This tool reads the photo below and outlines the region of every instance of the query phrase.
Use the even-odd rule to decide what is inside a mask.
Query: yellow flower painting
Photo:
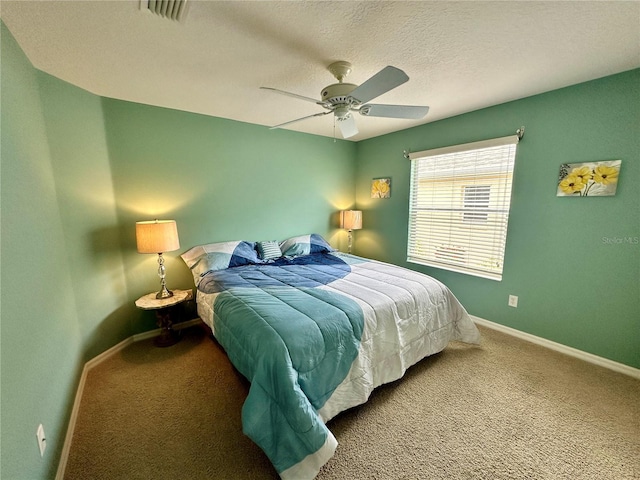
[[[390,198],[391,190],[391,178],[377,178],[372,180],[371,191],[371,198]]]
[[[578,197],[597,196],[610,196],[615,195],[621,164],[620,160],[607,161],[583,163],[565,164],[561,165],[558,183],[557,196],[574,196]]]

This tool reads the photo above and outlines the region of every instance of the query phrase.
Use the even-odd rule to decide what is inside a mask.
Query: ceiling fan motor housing
[[[326,102],[332,105],[342,105],[352,103],[352,100],[348,100],[349,94],[358,86],[350,83],[337,83],[325,87],[321,92],[321,98],[323,102]]]

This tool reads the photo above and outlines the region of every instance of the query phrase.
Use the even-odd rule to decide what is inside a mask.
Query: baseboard
[[[635,378],[640,380],[640,369],[623,364],[558,343],[509,327],[486,320],[476,316],[470,315],[472,319],[475,323],[521,339],[559,352],[585,361]]]
[[[161,334],[161,330],[160,328],[133,335],[132,339],[135,342],[155,337]],[[179,330],[193,326],[198,324],[203,321],[198,318],[174,324],[172,328],[175,330]]]
[[[134,335],[124,340],[85,363],[81,375],[76,393],[70,418],[55,479],[58,480],[63,480],[69,453],[82,398],[87,376],[90,370],[117,353],[132,343],[154,337],[160,335],[161,329],[156,329],[143,333]],[[199,318],[175,324],[174,328],[178,330],[192,326],[202,322]]]

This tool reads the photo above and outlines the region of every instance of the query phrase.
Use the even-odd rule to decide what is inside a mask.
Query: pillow
[[[279,245],[278,241],[262,241],[256,243],[256,247],[261,260],[266,261],[273,259],[280,258],[282,255]]]
[[[255,247],[255,242],[239,241],[230,241],[197,246],[180,255],[190,269],[193,275],[195,284],[197,286],[202,276],[210,271],[215,271],[237,266],[260,263]]]
[[[289,256],[305,255],[313,253],[328,253],[334,251],[334,250],[323,237],[317,234],[312,234],[308,235],[305,235],[293,237],[283,241],[279,245],[283,256]]]

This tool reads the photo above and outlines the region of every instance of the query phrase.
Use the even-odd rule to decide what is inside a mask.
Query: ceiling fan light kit
[[[349,138],[358,134],[358,130],[352,112],[358,112],[364,116],[406,119],[422,119],[427,113],[430,107],[426,106],[368,104],[368,102],[408,81],[409,77],[401,70],[392,66],[387,66],[359,86],[351,83],[344,83],[344,80],[352,70],[352,65],[345,61],[338,61],[328,65],[328,71],[339,81],[321,89],[321,101],[293,93],[269,87],[260,88],[318,104],[328,111],[307,116],[277,125],[271,128],[278,128],[310,118],[332,113],[340,128],[343,138]]]

